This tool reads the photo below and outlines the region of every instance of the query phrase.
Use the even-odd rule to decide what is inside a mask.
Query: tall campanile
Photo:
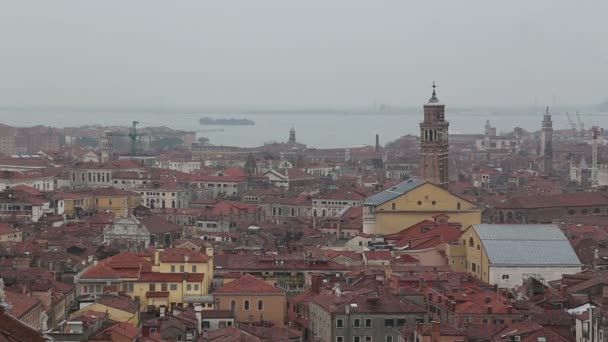
[[[552,137],[553,131],[551,115],[549,112],[549,107],[546,107],[546,111],[543,118],[542,125],[541,134],[541,138],[540,155],[543,156],[543,171],[546,173],[552,173],[553,169],[553,150]]]
[[[445,105],[441,104],[436,96],[435,83],[433,83],[433,89],[432,96],[424,107],[424,121],[420,123],[421,139],[421,159],[420,166],[422,170],[421,176],[426,180],[446,189],[448,188],[449,179],[448,175],[449,151],[448,132],[449,122],[445,121]]]

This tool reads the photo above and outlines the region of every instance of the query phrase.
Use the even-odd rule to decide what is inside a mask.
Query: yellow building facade
[[[213,309],[213,302],[211,297],[207,296],[213,277],[213,253],[212,248],[206,248],[206,254],[182,249],[157,249],[150,259],[152,266],[150,272],[142,272],[138,278],[122,287],[124,291],[133,298],[139,298],[142,309],[147,305],[165,305],[169,307],[176,304],[180,305],[199,304],[205,309]]]
[[[213,299],[208,293],[213,277],[213,251],[212,247],[207,247],[204,253],[180,248],[157,249],[151,254],[138,255],[133,253],[122,253],[104,260],[86,269],[77,279],[78,294],[82,296],[92,296],[96,298],[108,289],[115,288],[117,292],[121,292],[138,301],[141,311],[148,305],[165,305],[168,309],[172,305],[202,305],[204,309],[213,309]]]
[[[433,216],[440,214],[448,215],[450,222],[460,223],[464,227],[481,223],[481,209],[475,204],[444,189],[429,182],[413,179],[401,183],[389,189],[368,198],[364,203],[363,222],[364,233],[384,235],[396,233],[414,225],[424,220],[433,220]]]
[[[480,279],[489,282],[489,268],[490,264],[489,259],[481,240],[475,230],[468,226],[460,237],[458,244],[447,245],[446,250],[449,265],[456,271],[461,272],[467,272]]]
[[[126,191],[115,188],[99,188],[91,190],[83,190],[75,192],[60,193],[55,197],[57,212],[59,214],[75,215],[77,208],[86,211],[96,210],[100,212],[112,212],[118,217],[127,217],[132,214],[134,208],[140,205],[141,197],[138,193]]]

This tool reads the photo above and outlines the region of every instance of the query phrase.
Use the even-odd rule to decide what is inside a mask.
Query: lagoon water
[[[203,112],[199,113],[162,112],[149,112],[142,110],[114,110],[110,111],[94,110],[38,109],[6,109],[0,109],[0,123],[17,126],[29,126],[41,124],[56,127],[70,127],[99,124],[104,125],[130,125],[133,120],[139,121],[141,126],[166,126],[174,129],[197,130],[224,128],[221,132],[202,132],[198,134],[209,138],[212,144],[252,147],[273,141],[279,142],[287,140],[290,127],[295,127],[297,134],[297,140],[311,147],[348,147],[369,144],[374,144],[375,134],[379,133],[382,145],[407,134],[418,134],[418,125],[422,117],[422,108],[418,111],[412,110],[401,113],[353,113],[334,111],[325,113],[321,111],[283,113],[275,111],[268,114],[258,111],[252,113],[222,114]],[[509,131],[518,126],[530,131],[539,130],[542,119],[542,111],[517,111],[505,112],[478,110],[456,111],[446,107],[446,119],[450,121],[450,132],[455,133],[482,133],[485,121],[489,120],[499,131]],[[205,116],[218,118],[223,117],[248,118],[255,122],[255,126],[200,126],[198,119]],[[588,129],[592,124],[608,128],[608,116],[599,114],[581,116]],[[564,129],[570,127],[565,113],[557,113],[553,115],[554,129]]]

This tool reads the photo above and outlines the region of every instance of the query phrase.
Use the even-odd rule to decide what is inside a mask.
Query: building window
[[[365,327],[367,328],[372,327],[372,319],[367,318],[366,320],[365,318]]]
[[[264,309],[264,304],[262,300],[258,300],[258,310],[261,311]]]
[[[385,338],[385,342],[393,342],[393,336],[386,336]]]
[[[479,249],[480,251],[480,246],[478,243],[476,247],[478,251]]]
[[[171,265],[171,269],[170,267],[172,273],[175,273],[176,267],[175,269],[175,265]]]
[[[422,201],[418,201],[417,203],[418,205],[422,205]]]
[[[474,241],[472,237],[469,239],[469,247],[473,248],[474,246]]]
[[[247,300],[245,300],[244,303],[244,310],[248,310],[246,311],[250,310],[250,302]]]
[[[177,291],[177,284],[170,284],[170,290],[173,291]]]
[[[194,284],[194,291],[198,291],[199,289],[199,284]]]
[[[336,342],[344,342],[344,337],[342,336],[337,336],[336,338]]]
[[[165,292],[168,291],[168,287],[166,283],[162,283],[164,284],[161,284],[161,291]]]
[[[187,284],[187,289],[185,290],[190,291],[192,290],[192,284]]]
[[[459,201],[457,204],[457,210],[461,210],[461,204]]]
[[[356,318],[352,320],[354,321],[353,322],[352,326],[356,328],[360,327],[361,324],[360,319]]]
[[[236,304],[235,300],[231,300],[230,305],[230,310],[234,312],[236,308]]]
[[[489,318],[487,317],[483,317],[482,319],[482,323],[484,324],[488,324],[489,322]]]
[[[368,342],[372,342],[372,337],[370,336],[365,336],[365,341]]]
[[[397,326],[400,327],[404,326],[406,324],[406,320],[404,319],[397,319]]]
[[[471,263],[471,268],[472,272],[476,272],[477,270],[477,265],[475,263]]]
[[[502,279],[504,280],[508,280],[509,279],[509,275],[508,274],[504,274],[503,276],[502,274]]]
[[[394,327],[394,319],[385,319],[385,327]]]
[[[192,265],[191,267],[192,273],[196,273],[197,271],[197,267],[196,265]]]
[[[472,321],[472,320],[471,316],[466,316],[465,319],[465,323],[471,323]]]
[[[185,272],[185,268],[184,265],[180,265],[180,271],[181,273]]]
[[[392,210],[396,210],[396,203],[393,203],[391,204]]]
[[[343,326],[343,320],[341,319],[337,319],[336,322],[336,327],[338,328],[342,328]]]
[[[361,340],[359,336],[354,336],[353,338],[353,342],[361,342]]]
[[[151,283],[149,285],[149,291],[152,292],[156,291],[156,287],[155,285],[157,284]]]

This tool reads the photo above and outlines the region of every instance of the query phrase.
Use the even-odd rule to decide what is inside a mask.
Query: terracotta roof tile
[[[222,286],[213,292],[213,294],[245,293],[270,294],[284,294],[284,291],[271,285],[260,279],[250,274],[246,274],[240,278]]]

